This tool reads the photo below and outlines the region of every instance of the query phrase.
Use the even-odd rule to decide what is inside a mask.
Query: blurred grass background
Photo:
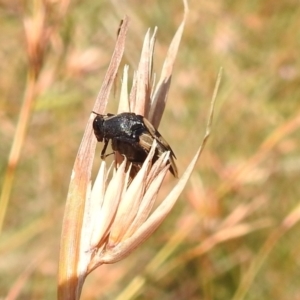
[[[190,182],[173,212],[151,239],[124,261],[99,268],[89,276],[83,290],[82,299],[118,299],[128,299],[124,291],[133,289],[132,280],[137,277],[144,282],[133,299],[253,299],[300,299],[300,250],[298,217],[294,219],[295,226],[282,231],[282,222],[299,203],[300,187],[299,123],[300,93],[300,9],[298,1],[204,1],[189,0],[190,10],[174,71],[166,111],[159,129],[176,153],[180,173],[182,173],[198,147],[203,136],[211,97],[219,68],[223,66],[223,76],[219,92],[212,135]],[[56,279],[61,223],[71,171],[84,128],[110,60],[120,19],[126,14],[131,18],[124,59],[131,69],[136,69],[144,35],[148,27],[158,27],[154,70],[159,74],[169,44],[184,15],[181,1],[111,1],[62,1],[48,0],[46,4],[46,27],[49,38],[36,82],[36,94],[28,128],[15,175],[0,239],[0,298],[15,299],[56,299]],[[0,36],[0,164],[2,185],[27,83],[28,62],[23,22],[38,9],[37,1],[16,1],[0,0],[1,31]],[[118,100],[113,94],[107,111],[115,112]],[[161,195],[167,192],[174,182],[169,176]],[[158,253],[162,253],[161,264],[151,260]],[[284,233],[276,237],[276,232]]]

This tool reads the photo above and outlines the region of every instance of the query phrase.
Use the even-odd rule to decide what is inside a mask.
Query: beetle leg
[[[100,157],[103,159],[111,155],[115,154],[116,153],[112,152],[108,154],[106,154]]]
[[[107,156],[105,154],[108,144],[109,140],[107,139],[105,139],[104,144],[104,146],[101,152],[101,159],[103,159]]]

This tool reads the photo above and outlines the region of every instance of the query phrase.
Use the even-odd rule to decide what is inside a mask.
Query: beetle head
[[[93,125],[94,133],[96,137],[99,142],[102,142],[104,137],[104,129],[103,122],[104,124],[104,119],[102,115],[97,115],[94,120],[93,123]]]

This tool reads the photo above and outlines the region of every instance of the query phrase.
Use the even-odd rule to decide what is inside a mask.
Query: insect
[[[101,153],[101,157],[102,159],[106,157],[105,153],[110,139],[111,141],[112,149],[126,156],[127,159],[135,166],[140,166],[145,160],[151,148],[153,141],[156,140],[157,142],[156,150],[152,162],[153,164],[165,151],[170,151],[169,161],[170,165],[169,171],[176,177],[178,177],[178,171],[174,159],[176,158],[174,153],[169,145],[161,135],[145,117],[133,113],[125,112],[116,115],[112,114],[102,115],[98,113],[93,122],[93,129],[98,142],[104,141],[104,146]]]

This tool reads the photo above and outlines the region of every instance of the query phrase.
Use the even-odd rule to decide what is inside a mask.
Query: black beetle
[[[104,141],[104,146],[101,154],[101,158],[104,158],[109,140],[111,140],[113,150],[125,155],[128,160],[134,165],[140,166],[145,160],[151,148],[154,138],[157,142],[157,147],[153,159],[153,164],[165,151],[170,151],[169,164],[170,162],[170,172],[176,177],[178,177],[178,173],[174,158],[176,158],[174,153],[169,145],[161,135],[145,117],[133,113],[126,112],[115,115],[113,114],[102,115],[98,113],[93,122],[93,127],[96,138],[100,142]]]

